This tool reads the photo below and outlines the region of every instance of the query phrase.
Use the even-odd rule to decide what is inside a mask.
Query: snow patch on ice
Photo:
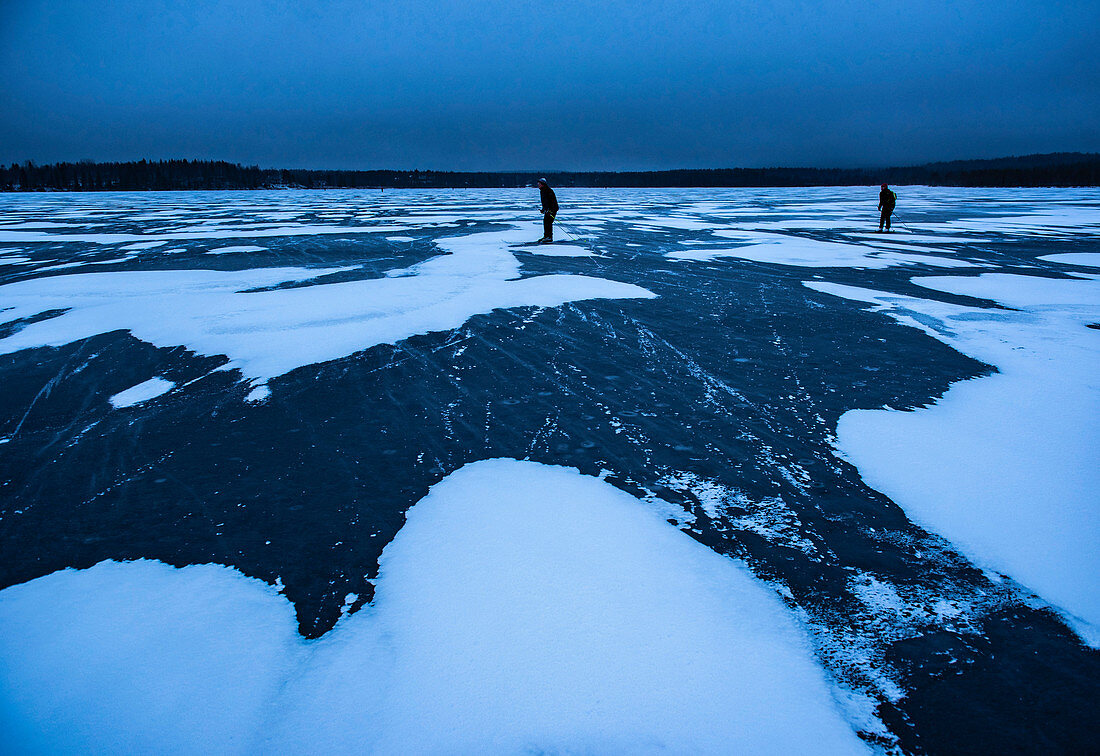
[[[970,262],[936,256],[884,251],[865,244],[825,241],[791,235],[746,231],[715,231],[714,235],[743,242],[745,246],[722,249],[675,250],[666,254],[670,259],[708,261],[720,257],[736,257],[752,261],[803,267],[847,267],[879,269],[900,265],[927,265],[937,267],[973,267]]]
[[[303,366],[342,358],[380,344],[394,343],[414,335],[457,328],[473,316],[497,309],[534,306],[556,307],[571,301],[602,298],[650,298],[656,295],[636,285],[577,275],[546,275],[520,279],[520,264],[507,246],[527,234],[523,230],[438,239],[435,243],[448,253],[396,273],[391,277],[257,291],[248,290],[317,277],[343,269],[257,269],[235,272],[192,270],[100,273],[35,279],[0,286],[0,295],[11,307],[4,316],[10,321],[54,309],[66,309],[62,315],[28,325],[0,342],[0,355],[39,346],[58,346],[114,330],[128,330],[137,338],[162,347],[182,345],[199,354],[229,356],[229,366],[258,384]]]
[[[1071,265],[1100,268],[1100,253],[1089,253],[1063,253],[1041,256],[1036,259]]]
[[[268,248],[257,246],[228,246],[226,247],[220,247],[207,250],[208,254],[222,254],[239,253],[265,251]]]
[[[529,253],[553,257],[594,257],[595,255],[590,251],[580,246],[564,244],[556,244],[552,245],[533,245],[525,249]]]
[[[963,353],[998,368],[997,374],[954,384],[933,406],[915,411],[859,410],[844,413],[838,424],[838,448],[856,466],[868,484],[889,496],[917,523],[948,538],[979,565],[1006,574],[1066,612],[1100,627],[1100,555],[1100,514],[1096,508],[1100,486],[1100,332],[1084,327],[1100,320],[1100,281],[985,273],[979,277],[917,278],[913,282],[938,291],[992,300],[1015,310],[976,308],[828,283],[804,282],[809,288],[869,304],[900,322],[923,331]]]
[[[249,403],[259,403],[268,399],[271,394],[270,388],[266,384],[262,384],[254,387],[245,397],[245,401]]]
[[[1068,205],[1059,207],[1051,203],[1044,203],[1043,209],[1025,214],[963,218],[944,222],[933,228],[972,232],[991,232],[1021,236],[1031,236],[1094,235],[1100,233],[1100,208]],[[914,228],[931,228],[925,224],[909,224]]]
[[[75,226],[80,226],[85,224],[63,223],[40,221],[27,221],[29,222],[9,223],[0,224],[0,230],[33,229],[66,228],[71,228]]]
[[[740,490],[699,476],[689,472],[679,472],[663,476],[658,482],[670,489],[689,494],[712,522],[712,527],[719,531],[741,530],[755,533],[770,542],[780,546],[797,549],[810,556],[818,556],[820,552],[814,542],[805,536],[805,527],[799,517],[781,497],[766,497],[758,501],[751,499]]]
[[[748,499],[740,492],[716,482],[705,479],[693,473],[683,471],[663,476],[658,480],[659,484],[677,491],[690,493],[710,520],[717,520],[726,516],[728,508],[732,505],[748,503]]]
[[[903,600],[895,588],[890,584],[881,580],[869,573],[861,573],[850,582],[850,588],[856,597],[869,608],[873,614],[880,617],[888,613],[902,616],[909,608],[909,604]]]
[[[168,392],[175,387],[175,383],[160,377],[153,377],[148,380],[109,397],[110,404],[117,409],[132,406],[149,401]]]
[[[760,222],[752,221],[739,224],[739,228],[764,231],[771,230],[831,230],[859,228],[865,226],[865,222],[862,218],[836,219],[828,219],[819,217],[794,219]]]
[[[725,228],[726,224],[718,224],[697,219],[667,215],[646,215],[642,216],[631,214],[624,217],[637,219],[634,224],[654,228],[699,231]]]
[[[0,714],[8,744],[26,752],[156,752],[168,744],[184,752],[518,753],[523,752],[864,753],[868,750],[844,720],[802,633],[778,598],[736,561],[720,556],[663,522],[628,494],[574,470],[511,460],[489,460],[466,466],[437,485],[409,511],[406,524],[382,554],[374,604],[341,620],[321,641],[305,643],[296,635],[293,610],[276,589],[214,564],[176,569],[155,562],[103,563],[84,571],[66,570],[0,592],[0,681],[6,700]]]

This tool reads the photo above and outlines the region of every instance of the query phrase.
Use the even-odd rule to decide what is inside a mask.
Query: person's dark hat
[[[547,180],[544,178],[539,178],[537,183],[544,184],[548,184]]]
[[[882,189],[887,189],[888,187],[889,186],[885,183],[881,184],[881,186]]]

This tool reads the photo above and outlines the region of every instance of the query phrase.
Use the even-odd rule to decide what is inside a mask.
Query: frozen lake
[[[1100,692],[1100,190],[900,188],[893,234],[877,234],[877,188],[557,190],[562,207],[555,245],[525,244],[541,235],[537,190],[307,191],[0,195],[0,668],[0,723],[27,752],[149,750],[170,741],[185,751],[563,752],[756,751],[1086,751],[1100,741],[1095,718]]]

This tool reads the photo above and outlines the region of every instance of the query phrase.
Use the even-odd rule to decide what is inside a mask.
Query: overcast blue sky
[[[1100,2],[854,0],[746,2],[443,0],[220,0],[0,0],[0,161],[115,160],[180,157],[222,159],[267,167],[482,169],[657,169],[678,167],[869,166],[1056,151],[1100,151]]]

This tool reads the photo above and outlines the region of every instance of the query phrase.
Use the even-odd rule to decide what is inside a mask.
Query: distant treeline
[[[173,160],[102,163],[89,161],[40,165],[29,162],[0,167],[0,189],[8,191],[37,191],[184,190],[290,188],[412,188],[523,187],[532,185],[538,176],[546,176],[552,186],[591,187],[780,187],[896,184],[971,187],[1031,187],[1100,186],[1100,153],[1055,153],[996,159],[933,163],[919,166],[870,169],[767,168],[759,169],[697,169],[621,172],[453,172],[439,171],[264,169],[217,161]]]

